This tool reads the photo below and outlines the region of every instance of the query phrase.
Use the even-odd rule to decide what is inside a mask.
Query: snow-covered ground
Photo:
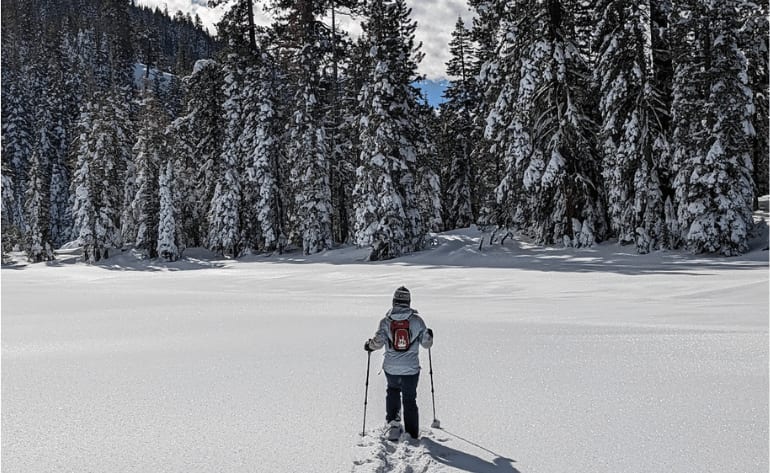
[[[147,72],[147,64],[135,63],[133,66],[133,71],[134,83],[137,88],[143,89],[145,79],[148,79],[150,84],[153,84],[157,79],[164,87],[168,87],[171,82],[173,75],[169,73],[160,71],[155,68],[150,68],[149,75]]]
[[[468,230],[440,234],[434,248],[390,262],[364,263],[365,251],[347,248],[316,255],[252,256],[238,261],[218,260],[202,251],[187,250],[185,260],[172,264],[139,261],[130,251],[90,267],[64,253],[54,265],[23,265],[2,269],[2,468],[9,472],[486,472],[552,473],[579,472],[766,472],[768,467],[768,259],[766,230],[749,254],[734,258],[708,258],[667,251],[644,256],[612,244],[581,250],[542,248],[516,239],[478,249],[479,232]],[[387,443],[378,438],[384,422],[384,375],[380,374],[381,352],[372,355],[366,437],[362,437],[366,356],[362,346],[389,305],[393,290],[402,283],[412,290],[412,302],[435,332],[433,359],[436,411],[442,430],[431,430],[432,406],[426,352],[418,397],[423,435],[419,442]]]

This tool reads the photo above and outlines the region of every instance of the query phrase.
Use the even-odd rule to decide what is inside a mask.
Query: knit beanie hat
[[[397,305],[409,307],[411,299],[410,292],[408,289],[401,285],[395,292],[393,298],[393,305],[395,306]]]

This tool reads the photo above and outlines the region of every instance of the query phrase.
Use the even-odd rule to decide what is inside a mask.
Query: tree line
[[[52,260],[54,248],[74,240],[83,248],[86,261],[95,262],[131,245],[151,258],[178,259],[186,247],[204,247],[229,257],[297,248],[309,255],[345,243],[371,248],[370,260],[388,259],[424,248],[428,233],[477,225],[525,234],[540,243],[585,247],[605,240],[634,245],[639,252],[678,248],[732,256],[747,251],[756,196],[767,193],[768,128],[767,7],[737,0],[685,1],[470,0],[472,23],[458,19],[451,41],[445,102],[436,110],[428,106],[416,85],[422,53],[414,35],[417,26],[403,0],[273,0],[257,6],[253,0],[236,0],[217,26],[217,43],[204,35],[199,21],[177,13],[175,18],[119,0],[81,0],[75,17],[65,2],[38,0],[3,4],[3,252],[21,246],[31,261]],[[355,38],[338,27],[340,14],[361,20],[362,34]],[[135,61],[172,73],[135,80]],[[275,23],[265,28],[254,24],[254,7],[270,8]]]

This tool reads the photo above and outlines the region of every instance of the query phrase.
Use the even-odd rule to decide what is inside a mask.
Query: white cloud
[[[446,79],[445,64],[449,59],[448,44],[458,16],[462,16],[467,23],[471,16],[467,6],[466,0],[407,0],[407,4],[413,9],[412,16],[418,23],[416,34],[416,40],[423,43],[422,50],[425,56],[420,66],[420,73],[424,74],[428,79],[437,80]],[[173,15],[176,11],[189,12],[193,15],[198,14],[204,24],[212,34],[216,32],[215,24],[226,11],[226,7],[208,8],[206,0],[139,0],[138,4],[161,7],[167,6],[169,13]],[[255,16],[258,24],[266,25],[270,23],[270,17],[258,6]],[[359,24],[351,24],[348,19],[348,25],[344,27],[353,34],[357,34],[360,30]],[[344,23],[346,17],[340,17]],[[357,23],[361,20],[353,20]]]
[[[412,8],[412,16],[418,23],[415,35],[418,42],[422,42],[422,52],[426,54],[419,71],[426,75],[426,79],[437,80],[446,79],[445,65],[450,57],[448,45],[458,16],[462,16],[467,23],[471,15],[465,0],[433,0],[429,1],[413,0],[408,0],[407,4]]]

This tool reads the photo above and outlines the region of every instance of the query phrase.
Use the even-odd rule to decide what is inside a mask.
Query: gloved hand
[[[426,331],[428,335],[432,338],[434,337],[432,329],[428,328],[427,327]]]
[[[372,352],[373,350],[369,345],[371,339],[370,339],[366,341],[364,345],[364,350],[368,352]]]

